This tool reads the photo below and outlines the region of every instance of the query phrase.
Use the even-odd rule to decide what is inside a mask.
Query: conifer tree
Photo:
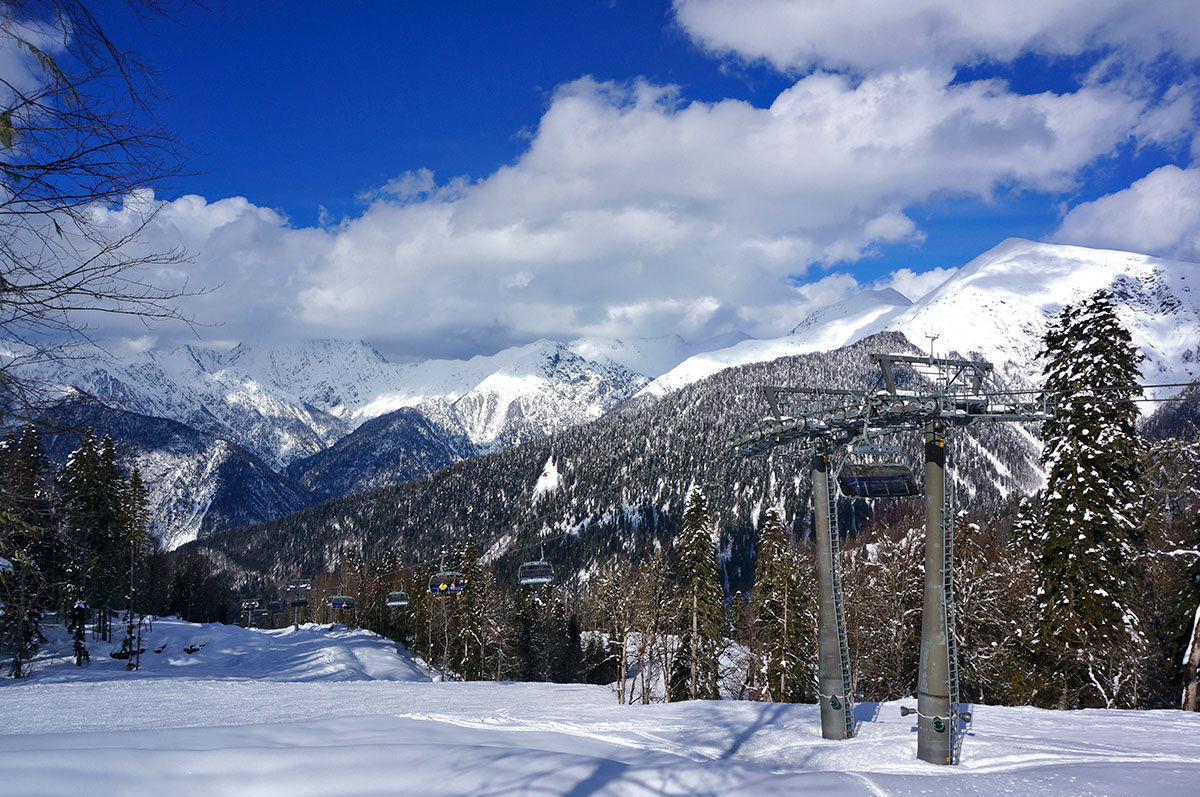
[[[45,639],[41,628],[45,610],[53,604],[51,589],[55,574],[56,546],[53,531],[53,503],[49,482],[49,467],[37,433],[31,426],[26,426],[21,432],[9,439],[0,454],[0,554],[11,563],[0,575],[0,647],[12,653],[9,675],[18,679],[27,674],[27,665]]]
[[[86,604],[96,611],[97,630],[106,641],[110,639],[110,614],[120,601],[127,576],[127,546],[122,520],[123,481],[111,438],[98,441],[90,432],[85,431],[76,450],[71,454],[64,469],[61,484],[70,534],[77,547],[80,564],[81,592]]]
[[[550,641],[547,636],[547,621],[548,609],[545,596],[541,590],[528,586],[518,586],[516,595],[517,616],[515,626],[515,654],[517,661],[517,679],[525,681],[546,681],[549,676],[549,667]]]
[[[1047,333],[1043,357],[1046,390],[1059,391],[1057,415],[1042,428],[1045,441],[1043,459],[1048,475],[1037,547],[1041,622],[1038,649],[1041,670],[1048,675],[1041,700],[1060,707],[1131,705],[1135,697],[1143,643],[1140,620],[1130,608],[1131,570],[1142,510],[1137,489],[1142,442],[1135,425],[1138,414],[1132,400],[1140,394],[1138,364],[1142,358],[1116,316],[1110,293],[1101,290],[1076,306],[1067,306]]]
[[[458,620],[458,636],[452,668],[465,680],[471,681],[483,679],[484,641],[487,609],[482,574],[483,566],[479,559],[478,549],[472,536],[467,538],[455,557],[457,570],[462,573],[466,588],[455,600]]]
[[[82,600],[75,602],[70,611],[67,630],[71,633],[73,641],[73,653],[76,666],[81,666],[91,660],[86,644],[86,626],[88,615],[88,609]]]
[[[707,498],[699,488],[693,488],[689,494],[677,542],[678,550],[679,603],[678,608],[679,644],[674,656],[669,692],[671,700],[718,699],[719,656],[724,642],[724,596],[712,538],[712,527]]]
[[[1168,438],[1155,442],[1147,453],[1143,483],[1149,498],[1146,522],[1146,559],[1150,565],[1141,569],[1137,606],[1140,615],[1147,618],[1147,633],[1151,650],[1148,682],[1143,690],[1142,704],[1154,709],[1178,706],[1182,692],[1184,708],[1200,711],[1200,687],[1196,680],[1200,651],[1197,622],[1200,617],[1200,434],[1196,428],[1184,426],[1181,438]]]
[[[811,673],[807,672],[803,650],[811,636],[804,609],[808,599],[800,584],[801,564],[788,540],[788,534],[777,509],[772,508],[764,512],[759,535],[753,596],[755,637],[761,646],[762,667],[768,698],[776,702],[800,702],[811,683]]]

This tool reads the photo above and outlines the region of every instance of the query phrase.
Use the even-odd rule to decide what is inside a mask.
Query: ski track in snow
[[[109,646],[89,642],[95,661],[83,668],[72,667],[65,633],[56,626],[30,680],[0,685],[0,794],[372,795],[379,794],[497,795],[788,794],[1190,794],[1200,778],[1200,715],[1171,711],[1049,711],[1025,707],[976,706],[959,767],[940,767],[915,761],[915,726],[899,716],[899,702],[857,706],[858,737],[850,741],[823,740],[817,706],[708,701],[621,707],[608,687],[578,685],[432,682],[427,672],[374,633],[323,626],[267,631],[159,620],[145,639],[144,669],[132,674],[106,655]],[[182,648],[201,643],[205,646],[190,656]]]

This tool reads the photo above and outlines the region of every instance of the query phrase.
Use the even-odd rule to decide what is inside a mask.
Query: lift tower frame
[[[825,738],[849,738],[854,735],[851,679],[842,601],[836,518],[837,472],[851,450],[876,451],[871,435],[920,430],[924,433],[926,535],[924,596],[916,710],[904,708],[901,713],[918,715],[918,759],[937,764],[957,763],[961,742],[961,722],[971,719],[959,706],[957,653],[954,638],[954,481],[949,478],[948,444],[954,430],[981,421],[1043,422],[1053,417],[1056,408],[1051,394],[1041,391],[992,391],[983,386],[993,367],[984,361],[892,354],[871,354],[871,360],[879,366],[884,389],[876,391],[837,390],[814,387],[763,386],[761,390],[773,414],[728,442],[736,455],[753,456],[799,441],[812,453],[813,493],[817,554],[820,682],[822,731]],[[907,374],[901,367],[917,373],[920,390],[901,390],[897,385]]]

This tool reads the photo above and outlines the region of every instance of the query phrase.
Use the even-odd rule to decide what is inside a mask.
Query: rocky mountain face
[[[323,451],[367,421],[405,407],[417,408],[450,437],[465,435],[480,450],[503,446],[596,417],[645,385],[649,379],[611,361],[587,361],[562,344],[542,341],[467,360],[433,360],[417,363],[390,363],[364,341],[316,340],[290,344],[249,344],[221,353],[189,346],[162,353],[152,351],[126,361],[100,360],[66,363],[39,375],[44,381],[88,396],[106,404],[148,416],[168,418],[234,442],[277,468]]]
[[[98,413],[96,426],[126,447],[152,487],[157,531],[170,548],[218,529],[265,520],[327,498],[423,475],[469,456],[515,444],[598,417],[650,381],[612,360],[590,361],[561,344],[542,341],[470,360],[391,364],[365,342],[321,340],[281,345],[241,345],[225,354],[188,346],[164,353],[150,352],[127,361],[100,360],[66,363],[46,370],[37,376],[80,404],[115,408],[113,417]]]
[[[284,474],[300,483],[318,501],[421,477],[455,462],[478,454],[477,449],[465,435],[451,436],[415,408],[404,408],[369,420],[328,448],[303,459],[294,460],[286,469]]]
[[[128,470],[138,468],[149,491],[152,530],[172,549],[193,540],[295,512],[314,503],[313,494],[301,484],[278,473],[253,454],[231,442],[171,420],[116,409],[91,401],[80,401],[59,409],[48,422],[43,437],[50,460],[60,467],[79,442],[79,432],[88,427],[98,435],[112,437],[121,464]]]

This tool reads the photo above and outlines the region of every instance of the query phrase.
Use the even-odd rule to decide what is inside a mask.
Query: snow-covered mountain
[[[275,472],[269,465],[234,443],[169,419],[150,417],[86,401],[58,408],[53,415],[52,428],[43,437],[50,460],[61,466],[78,443],[78,431],[87,428],[114,439],[119,460],[127,470],[138,469],[148,490],[152,529],[169,549],[211,534],[276,518],[313,504],[316,499],[302,484]]]
[[[312,501],[420,476],[463,458],[531,440],[595,419],[633,395],[651,401],[736,365],[837,349],[882,331],[898,331],[920,347],[933,335],[936,352],[979,356],[992,361],[1009,381],[1037,383],[1040,368],[1034,358],[1047,324],[1064,304],[1108,287],[1117,299],[1119,314],[1148,358],[1142,370],[1148,383],[1188,382],[1200,375],[1200,265],[1127,253],[1010,239],[962,267],[944,283],[914,302],[893,290],[870,290],[811,314],[788,335],[774,340],[743,339],[742,335],[692,345],[674,335],[649,340],[579,339],[566,344],[543,340],[472,359],[392,363],[363,341],[320,340],[273,344],[247,342],[226,353],[189,346],[166,352],[151,351],[125,361],[68,362],[41,373],[42,379],[132,413],[180,422],[199,435],[182,461],[144,448],[144,475],[156,474],[161,534],[176,542],[245,518],[262,520]],[[229,472],[219,497],[211,485],[218,466]],[[245,487],[246,513],[234,506],[236,491]]]
[[[787,336],[769,340],[748,340],[731,347],[693,356],[654,380],[641,394],[659,397],[730,366],[841,347],[882,331],[901,331],[910,341],[927,345],[932,334],[936,352],[979,356],[992,362],[1004,376],[1033,384],[1040,382],[1040,367],[1034,359],[1047,325],[1063,306],[1104,287],[1113,291],[1119,316],[1147,358],[1142,369],[1146,383],[1184,383],[1200,375],[1200,265],[1125,252],[1042,243],[1012,237],[967,264],[934,290],[912,303],[895,291],[867,291],[814,313]]]
[[[644,386],[649,379],[609,360],[598,362],[584,359],[562,344],[544,340],[467,360],[431,360],[418,363],[390,363],[364,341],[315,340],[284,344],[243,343],[225,354],[188,345],[168,352],[151,351],[126,361],[99,360],[62,364],[43,376],[47,381],[88,394],[105,403],[145,415],[172,419],[237,443],[278,468],[324,450],[367,421],[402,408],[415,407],[452,436],[465,435],[481,451],[517,442],[594,418]]]
[[[660,397],[732,366],[755,362],[765,362],[782,357],[836,349],[862,339],[876,329],[882,319],[890,319],[913,303],[893,289],[863,291],[859,294],[815,312],[795,327],[790,335],[774,339],[747,339],[730,346],[693,355],[655,379],[640,392],[641,396]]]
[[[743,332],[736,332],[691,344],[678,335],[667,335],[654,338],[579,338],[567,344],[571,351],[588,360],[615,363],[637,373],[653,378],[665,372],[687,358],[706,352],[733,346],[749,337]]]

